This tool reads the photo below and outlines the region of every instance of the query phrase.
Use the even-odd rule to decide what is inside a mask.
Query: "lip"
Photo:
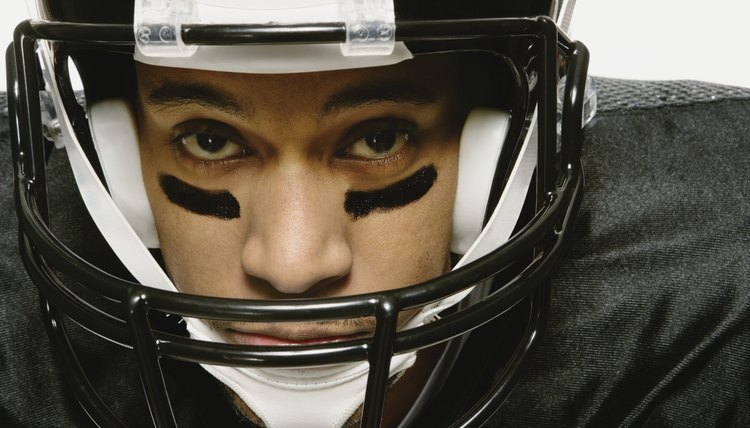
[[[338,336],[331,336],[302,339],[293,339],[254,333],[247,333],[234,330],[227,330],[226,335],[230,341],[238,344],[260,346],[287,346],[312,345],[339,342],[356,339],[363,336],[357,334]]]
[[[327,343],[340,342],[359,339],[372,336],[373,329],[371,325],[348,326],[338,323],[294,323],[272,324],[240,323],[225,325],[218,329],[228,342],[240,345],[271,346],[317,345]]]

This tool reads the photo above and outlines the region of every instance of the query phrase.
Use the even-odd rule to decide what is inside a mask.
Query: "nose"
[[[325,179],[320,180],[313,178],[306,170],[277,168],[275,173],[266,175],[258,185],[259,193],[250,204],[252,213],[248,235],[242,252],[242,266],[247,274],[268,283],[278,291],[287,294],[301,294],[343,278],[350,272],[352,265],[352,252],[346,237],[345,217],[343,207],[343,193],[333,189]]]

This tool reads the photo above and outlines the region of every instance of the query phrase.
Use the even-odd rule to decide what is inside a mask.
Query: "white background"
[[[584,41],[591,51],[590,71],[592,75],[637,79],[690,79],[750,87],[750,35],[746,32],[750,10],[750,0],[713,0],[709,2],[696,0],[577,0],[576,11],[572,19],[571,34],[574,38]],[[24,0],[2,0],[0,19],[0,44],[3,48],[3,65],[5,47],[11,42],[14,25],[27,16]],[[5,65],[0,68],[0,90],[5,91]]]

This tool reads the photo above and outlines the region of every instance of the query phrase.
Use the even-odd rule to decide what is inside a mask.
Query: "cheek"
[[[449,269],[449,257],[452,220],[453,204],[455,197],[456,169],[452,162],[444,162],[437,168],[438,176],[430,191],[415,203],[388,212],[373,214],[352,223],[353,236],[352,241],[356,243],[354,272],[369,279],[363,282],[368,288],[359,291],[366,292],[403,287],[431,279],[444,273]]]
[[[170,200],[160,181],[162,170],[172,168],[169,154],[150,147],[141,147],[143,177],[148,198],[152,209],[163,256],[169,275],[181,291],[196,294],[230,296],[230,290],[221,290],[229,281],[216,281],[217,277],[227,278],[232,276],[242,279],[242,272],[237,255],[241,252],[242,244],[240,240],[242,223],[234,219],[218,218],[214,215],[199,215]]]
[[[230,284],[242,283],[244,276],[241,266],[239,255],[242,251],[242,224],[236,221],[212,220],[203,216],[194,214],[174,205],[163,196],[154,199],[152,205],[163,257],[170,276],[181,291],[196,294],[220,296],[232,296],[236,291],[231,289]]]

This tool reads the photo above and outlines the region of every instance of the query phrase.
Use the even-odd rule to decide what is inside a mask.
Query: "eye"
[[[352,143],[345,151],[348,156],[366,159],[381,159],[393,156],[403,150],[410,138],[409,132],[393,129],[379,130],[367,133]]]
[[[207,161],[218,161],[240,157],[245,154],[245,150],[244,146],[233,141],[226,137],[217,134],[203,133],[190,133],[180,137],[181,148],[189,155],[197,159]]]

